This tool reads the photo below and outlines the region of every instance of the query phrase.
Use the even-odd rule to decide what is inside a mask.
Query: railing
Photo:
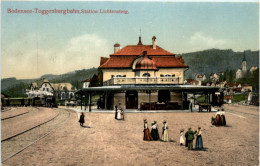
[[[117,77],[108,80],[104,82],[103,83],[104,86],[114,85],[129,84],[184,84],[181,81],[181,77]]]

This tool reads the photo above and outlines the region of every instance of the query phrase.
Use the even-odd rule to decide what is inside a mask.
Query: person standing
[[[115,119],[117,119],[117,110],[118,106],[116,104],[115,109]]]
[[[81,127],[82,125],[83,127],[83,123],[85,123],[84,117],[85,117],[83,113],[83,111],[80,116],[79,122]]]
[[[220,126],[221,124],[220,110],[218,109],[217,113],[216,114],[215,124],[216,126]]]
[[[151,135],[153,140],[156,141],[159,139],[159,135],[156,123],[156,122],[155,120],[152,124]]]
[[[196,135],[196,140],[195,149],[203,149],[203,144],[201,132],[201,128],[199,126],[196,132],[195,131]]]
[[[220,112],[220,122],[221,126],[226,126],[226,122],[224,109],[222,107],[222,110]]]
[[[162,134],[162,141],[169,142],[169,137],[168,130],[168,126],[166,121],[164,121],[163,124],[162,131],[163,129]]]
[[[193,148],[193,144],[194,136],[195,132],[191,130],[191,129],[190,127],[186,133],[185,134],[186,139],[187,137],[188,150],[192,150]]]
[[[180,132],[180,145],[185,145],[184,133],[184,129],[183,128]]]
[[[117,111],[117,120],[122,120],[122,111],[123,110],[119,109]]]
[[[151,141],[152,139],[149,129],[147,124],[147,120],[145,118],[144,123],[144,131],[143,129],[144,135],[143,140],[146,141]]]

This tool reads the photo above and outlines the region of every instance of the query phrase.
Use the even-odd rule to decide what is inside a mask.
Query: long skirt
[[[216,119],[216,121],[215,125],[218,126],[222,125],[221,124],[220,117],[219,113],[216,117],[215,121]]]
[[[185,140],[183,135],[181,135],[180,138],[180,144],[184,145],[185,144]]]
[[[168,131],[167,129],[165,130],[164,131],[162,135],[162,141],[164,141],[169,142],[169,138]]]
[[[151,132],[152,139],[155,141],[159,140],[159,136],[158,129],[152,129]]]
[[[226,124],[225,116],[223,115],[222,114],[220,120],[221,118],[220,122],[221,120],[221,126],[225,126]]]
[[[195,148],[198,149],[202,149],[203,148],[203,144],[202,137],[201,135],[199,136],[197,136]]]
[[[152,139],[151,135],[148,128],[146,129],[144,129],[144,135],[143,140],[146,141],[151,141]]]
[[[85,123],[84,117],[82,116],[80,116],[79,123]]]

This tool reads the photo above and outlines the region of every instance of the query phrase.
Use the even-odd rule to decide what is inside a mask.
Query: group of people
[[[143,140],[146,141],[156,141],[160,140],[160,138],[159,134],[157,121],[154,121],[151,125],[151,131],[150,133],[148,126],[146,118],[144,121],[144,131],[143,129],[144,135]],[[163,121],[162,133],[161,140],[166,142],[170,141],[168,131],[168,126],[166,121]]]
[[[188,130],[185,134],[184,136],[184,130],[183,128],[180,132],[180,145],[184,145],[185,143],[185,147],[188,147],[188,150],[192,150],[193,149],[193,145],[194,135],[196,136],[196,140],[195,147],[196,150],[203,149],[203,144],[201,132],[201,127],[197,127],[199,128],[195,131],[191,131],[193,130],[190,128]],[[185,139],[184,137],[185,135]]]
[[[216,114],[212,116],[211,120],[211,124],[217,126],[226,126],[226,121],[224,109],[222,107],[221,111],[219,108]]]

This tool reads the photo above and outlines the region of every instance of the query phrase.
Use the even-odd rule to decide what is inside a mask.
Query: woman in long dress
[[[151,135],[153,140],[156,141],[160,138],[159,137],[157,126],[155,121],[153,124],[152,122],[152,126],[151,129],[152,127],[151,131]]]
[[[223,108],[222,111],[220,113],[220,120],[221,126],[225,126],[226,124],[225,113]]]
[[[79,122],[81,127],[82,125],[83,127],[83,123],[85,123],[84,117],[85,117],[83,113],[83,111],[80,116]]]
[[[202,149],[203,147],[203,143],[201,133],[201,129],[199,126],[196,132],[195,132],[197,137],[196,140],[195,149]]]
[[[143,129],[144,135],[143,140],[146,141],[151,141],[152,139],[149,129],[147,124],[147,120],[144,120],[144,131]]]
[[[117,120],[122,120],[122,111],[123,110],[119,109],[117,111]]]
[[[166,121],[164,121],[163,124],[162,131],[163,129],[162,134],[162,141],[169,142],[169,137],[168,130],[168,126]]]
[[[184,132],[183,128],[180,132],[180,145],[185,145]]]

